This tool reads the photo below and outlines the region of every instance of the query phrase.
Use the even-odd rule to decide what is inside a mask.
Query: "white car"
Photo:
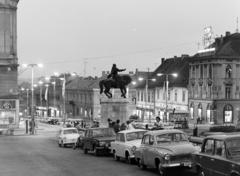
[[[111,152],[113,153],[114,159],[118,161],[121,158],[125,158],[127,162],[127,163],[132,164],[134,161],[134,152],[141,144],[141,142],[142,138],[147,131],[142,129],[133,129],[131,130],[127,130],[121,131],[118,133],[117,133],[115,142],[111,142]]]
[[[58,134],[58,143],[59,147],[64,146],[62,147],[66,147],[66,145],[71,145],[75,144],[75,143],[79,136],[78,130],[75,128],[64,128],[60,129],[60,130]]]

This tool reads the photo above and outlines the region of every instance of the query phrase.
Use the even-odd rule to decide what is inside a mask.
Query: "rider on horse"
[[[117,85],[118,88],[119,86],[119,77],[118,72],[121,72],[127,70],[125,69],[118,69],[116,66],[116,64],[113,64],[111,71],[111,72],[108,76],[107,78],[111,78],[111,77],[116,81]]]

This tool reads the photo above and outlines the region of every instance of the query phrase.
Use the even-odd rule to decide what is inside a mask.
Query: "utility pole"
[[[84,77],[86,77],[86,65],[88,62],[87,63],[87,58],[83,59],[85,60],[84,63]]]

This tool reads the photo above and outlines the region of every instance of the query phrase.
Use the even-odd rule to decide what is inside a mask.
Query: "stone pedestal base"
[[[100,125],[101,127],[105,127],[108,126],[108,122],[107,119],[111,119],[111,120],[116,122],[117,118],[118,119],[120,120],[120,124],[124,123],[122,122],[126,123],[126,122],[129,118],[129,101],[128,99],[118,98],[113,98],[111,99],[105,99],[101,101],[101,116]]]

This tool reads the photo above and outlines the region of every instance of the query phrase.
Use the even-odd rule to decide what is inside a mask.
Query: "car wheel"
[[[201,168],[199,167],[197,170],[197,176],[205,176],[205,175]]]
[[[84,154],[87,154],[88,152],[89,151],[85,148],[83,148]]]
[[[97,156],[99,156],[99,152],[96,148],[94,151],[94,155]]]
[[[126,162],[131,165],[133,164],[133,162],[132,157],[131,159],[128,152],[126,155]]]
[[[58,146],[61,147],[61,142],[60,144],[58,140]]]
[[[146,170],[147,169],[147,165],[144,164],[140,158],[138,161],[138,163],[139,167],[143,170]]]
[[[113,154],[114,159],[117,161],[121,160],[119,159],[121,158],[116,155],[116,151],[114,151]]]
[[[165,172],[163,167],[162,166],[161,162],[158,163],[158,168],[157,168],[160,176],[165,176]]]
[[[66,148],[66,144],[63,144],[64,148]]]

